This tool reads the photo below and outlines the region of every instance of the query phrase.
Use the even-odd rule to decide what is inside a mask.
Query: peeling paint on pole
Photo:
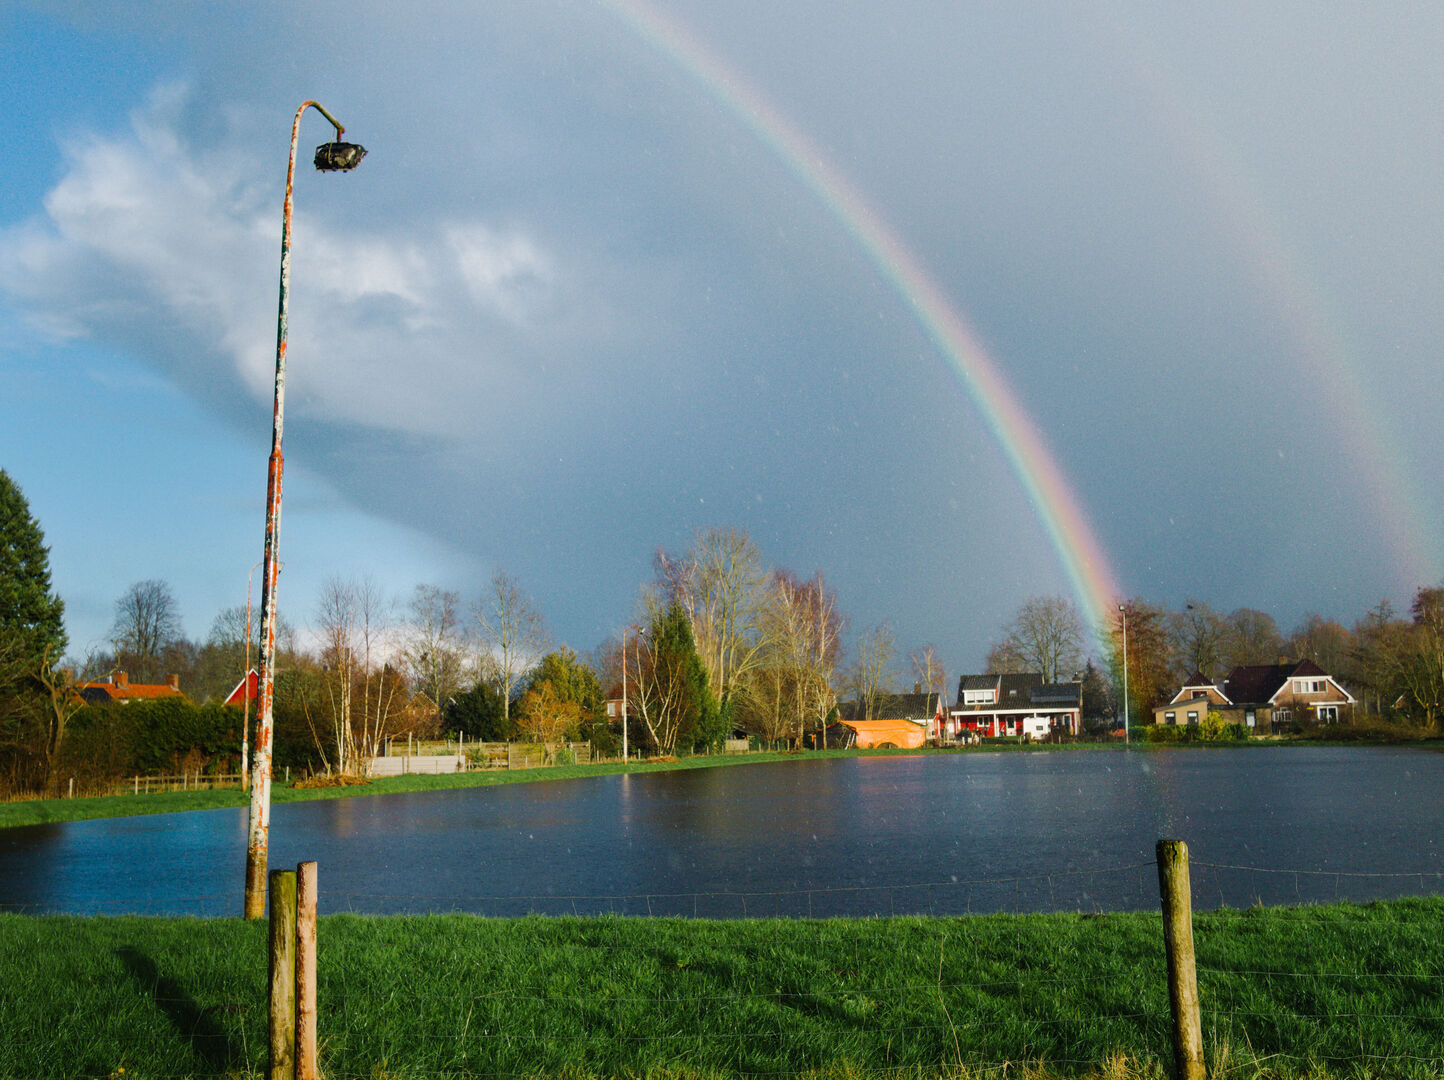
[[[281,514],[284,461],[282,450],[287,345],[293,187],[300,120],[307,107],[314,107],[334,126],[338,140],[345,130],[319,102],[305,101],[297,110],[292,127],[284,203],[277,330],[272,452],[269,459],[261,621],[261,653],[258,672],[256,733],[250,799],[244,902],[244,917],[257,920],[264,915],[267,869],[273,724],[277,559]],[[352,146],[347,168],[354,168],[366,151]]]

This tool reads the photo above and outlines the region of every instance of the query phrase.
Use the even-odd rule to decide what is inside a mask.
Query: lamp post
[[[623,761],[624,765],[629,762],[628,741],[628,710],[627,675],[627,659],[626,644],[628,632],[633,631],[641,632],[641,626],[633,624],[624,629],[622,635],[622,687],[623,691],[622,706],[622,723]]]
[[[1126,605],[1119,604],[1118,608],[1121,615],[1123,643],[1123,684],[1125,735],[1125,743],[1130,742],[1129,709],[1129,692]]]
[[[285,193],[281,253],[273,421],[273,444],[269,460],[261,615],[260,667],[258,675],[256,732],[249,815],[243,917],[256,920],[264,914],[268,849],[273,719],[273,688],[276,627],[276,584],[283,467],[282,445],[294,172],[301,117],[308,107],[314,107],[335,127],[336,139],[315,149],[314,164],[319,171],[350,171],[359,163],[366,152],[361,146],[339,141],[345,129],[322,105],[308,100],[298,107],[292,126]]]

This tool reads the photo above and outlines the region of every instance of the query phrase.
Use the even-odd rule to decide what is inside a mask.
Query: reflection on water
[[[1444,835],[1444,755],[1399,749],[1291,748],[928,755],[793,762],[278,805],[271,816],[271,865],[320,862],[322,910],[676,914],[708,917],[1150,909],[1158,905],[1152,845],[1161,836],[1179,836],[1191,844],[1196,902],[1205,907],[1444,893],[1441,839]],[[239,910],[245,846],[244,808],[0,830],[0,910],[233,914]]]

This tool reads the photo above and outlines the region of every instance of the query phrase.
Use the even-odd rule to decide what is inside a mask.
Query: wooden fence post
[[[1175,1080],[1205,1080],[1199,1002],[1197,987],[1191,912],[1191,890],[1187,846],[1183,841],[1162,839],[1155,845],[1162,910],[1170,1003],[1172,1012]]]
[[[269,1080],[295,1080],[296,988],[296,914],[297,888],[295,871],[276,870],[269,873],[270,912],[269,933],[269,992],[268,999],[269,1055]]]
[[[308,860],[297,866],[297,902],[295,980],[296,1013],[295,1042],[295,1080],[317,1080],[317,898],[317,862]]]

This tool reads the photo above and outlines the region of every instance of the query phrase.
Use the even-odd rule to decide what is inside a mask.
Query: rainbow
[[[1431,501],[1418,474],[1359,362],[1359,355],[1296,253],[1299,245],[1289,243],[1279,214],[1267,206],[1241,157],[1228,144],[1204,110],[1184,95],[1182,78],[1167,60],[1167,53],[1135,26],[1116,21],[1112,28],[1135,78],[1149,93],[1155,110],[1168,121],[1161,128],[1170,134],[1181,158],[1187,163],[1258,286],[1260,295],[1272,298],[1273,316],[1295,343],[1300,380],[1323,397],[1331,428],[1367,481],[1363,486],[1374,502],[1370,520],[1386,538],[1407,581],[1419,585],[1437,581],[1444,561],[1437,536],[1425,521],[1423,510]]]
[[[611,8],[643,38],[696,82],[705,93],[745,124],[806,187],[812,190],[909,307],[961,383],[1005,455],[1044,528],[1088,625],[1099,629],[1114,610],[1120,595],[1115,577],[1092,528],[1035,422],[1021,405],[995,361],[916,256],[822,152],[760,93],[699,43],[685,29],[643,0],[606,0]]]

